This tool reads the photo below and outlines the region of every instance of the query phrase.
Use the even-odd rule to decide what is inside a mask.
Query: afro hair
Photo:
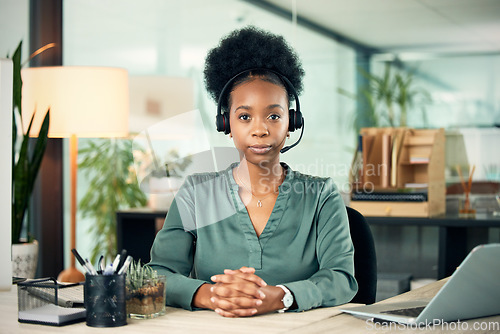
[[[218,46],[209,51],[206,58],[204,72],[206,88],[212,98],[217,102],[222,91],[227,82],[240,73],[252,69],[268,69],[277,72],[288,79],[298,95],[303,91],[302,79],[305,73],[302,67],[301,61],[295,52],[288,44],[282,36],[273,34],[255,27],[250,26],[232,32],[222,39]],[[288,92],[289,99],[293,100],[294,96],[291,92]],[[222,102],[223,108],[227,108],[227,100]],[[248,72],[247,76],[252,75]]]

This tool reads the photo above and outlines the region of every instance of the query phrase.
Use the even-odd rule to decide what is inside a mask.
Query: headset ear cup
[[[230,133],[229,118],[228,113],[221,113],[223,114],[218,114],[216,117],[216,127],[218,132],[224,132],[224,134],[228,134]]]
[[[295,110],[293,109],[289,109],[289,122],[288,131],[293,132],[295,129]]]
[[[294,123],[295,129],[299,129],[302,128],[303,124],[303,117],[301,111],[296,111],[294,112],[295,116],[295,120]]]
[[[302,115],[300,111],[295,111],[294,109],[290,109],[289,112],[289,125],[288,130],[292,132],[296,130],[301,128],[303,123]]]
[[[216,116],[216,128],[218,132],[223,132],[224,130],[224,124],[223,115],[219,114],[217,115]]]

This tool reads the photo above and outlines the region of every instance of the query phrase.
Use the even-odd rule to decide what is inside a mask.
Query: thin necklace
[[[242,180],[239,175],[239,167],[238,167],[236,172],[236,176],[239,181],[246,191],[250,193],[257,201],[257,207],[262,207],[262,201],[274,194],[279,193],[279,188],[277,192],[273,191],[268,194],[268,195],[261,199],[258,199],[253,193],[245,184]]]

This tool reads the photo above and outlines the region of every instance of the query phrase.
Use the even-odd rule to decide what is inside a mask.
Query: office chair
[[[349,222],[351,237],[354,247],[354,257],[355,277],[358,283],[358,292],[350,302],[354,303],[371,304],[375,302],[376,297],[377,279],[377,266],[375,246],[372,234],[370,228],[363,215],[354,209],[346,206]]]

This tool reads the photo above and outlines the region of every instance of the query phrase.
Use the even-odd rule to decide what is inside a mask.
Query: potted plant
[[[161,315],[165,314],[166,284],[166,279],[165,275],[160,275],[148,265],[141,265],[140,259],[137,263],[133,261],[127,270],[126,285],[126,310],[128,317],[132,318],[141,319],[155,318]]]
[[[416,70],[395,70],[391,63],[386,63],[383,74],[379,76],[375,74],[367,72],[360,68],[358,70],[363,77],[367,79],[367,84],[359,89],[358,94],[353,94],[341,88],[337,89],[339,93],[349,97],[355,99],[363,105],[365,109],[362,113],[356,115],[353,123],[357,134],[359,133],[360,125],[368,123],[367,126],[380,127],[386,126],[393,127],[403,127],[407,126],[408,112],[419,104],[422,108],[422,116],[424,125],[427,122],[424,107],[431,102],[430,94],[425,90],[415,86],[414,75]],[[361,122],[361,116],[364,122]]]
[[[46,113],[37,138],[30,138],[34,113],[25,134],[23,134],[23,123],[21,105],[22,82],[21,75],[21,56],[22,40],[13,55],[13,113],[12,148],[12,250],[13,276],[34,278],[37,261],[38,245],[29,231],[29,220],[26,214],[29,212],[29,205],[34,185],[47,144],[50,114],[50,110]],[[26,231],[26,237],[22,236],[23,227]]]
[[[132,139],[93,139],[85,142],[78,155],[81,160],[79,168],[88,179],[88,189],[79,203],[79,211],[83,217],[92,217],[95,221],[89,229],[94,244],[91,254],[91,262],[95,262],[100,255],[111,261],[116,253],[116,213],[120,208],[141,207],[147,204],[147,197],[139,187],[133,167]]]

